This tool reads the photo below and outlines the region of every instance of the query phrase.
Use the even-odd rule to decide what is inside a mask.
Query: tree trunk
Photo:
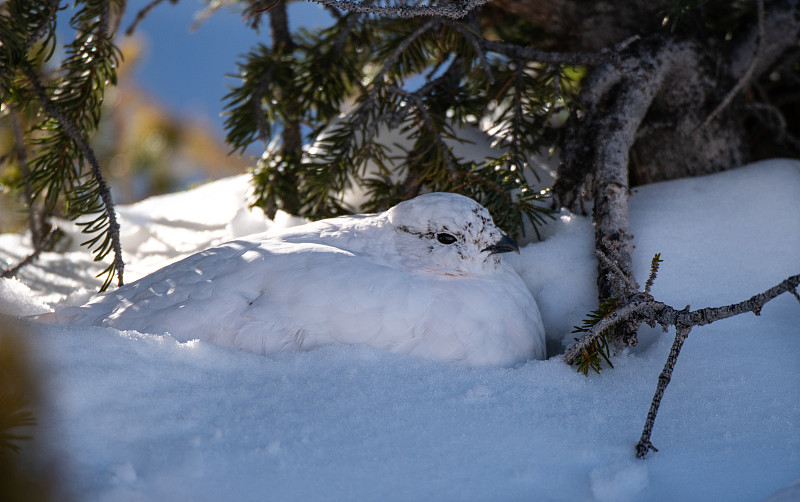
[[[582,213],[584,200],[593,199],[596,249],[609,259],[598,261],[598,284],[600,298],[612,296],[620,298],[630,293],[630,284],[635,284],[632,274],[632,237],[628,228],[627,195],[631,186],[664,180],[706,174],[734,167],[752,159],[746,94],[738,91],[769,71],[797,44],[800,37],[800,0],[785,0],[758,4],[745,28],[738,30],[738,37],[729,41],[701,30],[696,37],[660,29],[659,9],[664,9],[664,3],[632,0],[618,3],[593,2],[591,7],[575,0],[513,2],[499,0],[490,5],[520,14],[552,31],[553,40],[566,40],[572,50],[589,52],[607,49],[633,35],[641,37],[620,53],[618,61],[593,68],[582,84],[575,113],[569,119],[557,177],[553,188],[555,205]],[[635,337],[623,334],[625,344],[635,343]]]

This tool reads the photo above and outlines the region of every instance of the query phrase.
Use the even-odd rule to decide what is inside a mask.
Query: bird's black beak
[[[512,251],[518,254],[520,254],[519,248],[517,244],[513,239],[506,235],[504,235],[498,242],[494,244],[489,246],[482,250],[484,252],[488,252],[492,254],[511,252]]]

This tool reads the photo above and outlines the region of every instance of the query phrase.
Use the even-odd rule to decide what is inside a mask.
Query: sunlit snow
[[[549,340],[550,359],[507,368],[469,368],[386,353],[355,345],[261,356],[198,342],[181,343],[170,337],[110,329],[24,323],[50,406],[39,417],[34,433],[63,468],[63,493],[81,501],[264,500],[596,500],[600,501],[763,500],[800,476],[800,303],[788,293],[767,304],[759,317],[748,314],[694,329],[685,344],[657,418],[652,440],[659,451],[640,462],[633,452],[674,333],[643,327],[638,346],[615,357],[615,368],[585,377],[561,362],[562,341],[572,341],[571,329],[596,305],[592,226],[587,216],[564,215],[546,231],[547,240],[525,246],[520,256],[502,256],[517,269],[538,302]],[[723,305],[743,300],[800,271],[800,161],[770,161],[707,177],[668,182],[637,188],[630,203],[637,281],[645,281],[653,254],[660,251],[663,261],[652,293],[675,308]],[[286,214],[272,222],[246,207],[247,178],[238,176],[190,192],[159,197],[121,208],[128,282],[196,250],[246,234],[300,223]],[[64,254],[46,253],[15,280],[0,280],[0,313],[21,316],[85,302],[97,288],[97,266],[87,251],[76,249]],[[14,262],[28,253],[24,236],[1,235],[0,260]]]

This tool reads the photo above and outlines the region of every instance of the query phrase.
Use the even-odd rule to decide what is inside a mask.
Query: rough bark
[[[729,44],[709,39],[680,38],[664,31],[645,36],[620,54],[616,64],[608,63],[595,67],[584,81],[578,98],[579,110],[569,119],[557,179],[553,188],[555,205],[582,212],[584,200],[593,199],[596,249],[609,259],[599,262],[598,284],[600,297],[626,297],[625,284],[632,282],[631,256],[632,242],[627,219],[627,194],[631,186],[663,180],[704,174],[734,167],[749,159],[743,99],[739,96],[723,109],[719,106],[727,94],[734,95],[741,80],[764,74],[789,50],[796,45],[800,34],[800,1],[770,2],[763,11],[763,31],[755,20],[737,44]],[[628,277],[626,282],[614,281],[612,265]],[[620,332],[625,344],[635,343],[635,336]],[[616,33],[627,35],[623,25]],[[625,25],[623,15],[618,24]],[[563,6],[571,2],[555,2]]]
[[[706,174],[737,166],[752,159],[758,146],[748,141],[753,129],[748,123],[753,115],[742,93],[714,120],[705,127],[697,128],[745,74],[758,48],[762,46],[753,77],[764,75],[793,47],[797,47],[800,13],[797,0],[765,1],[764,40],[760,42],[756,9],[730,42],[707,30],[675,33],[661,27],[665,3],[645,0],[625,0],[621,2],[581,2],[577,0],[556,0],[549,2],[496,0],[489,4],[490,9],[524,17],[545,31],[558,51],[589,52],[612,49],[614,45],[634,35],[642,37],[640,45],[646,47],[657,38],[667,38],[676,44],[689,44],[693,51],[683,53],[684,61],[677,61],[658,89],[646,117],[642,120],[629,154],[630,186],[677,178]],[[573,210],[579,208],[581,197],[591,198],[585,175],[569,171],[572,167],[562,166],[559,199]],[[610,89],[603,87],[608,80],[626,79],[632,65],[628,65],[612,75],[608,67],[596,66],[584,83],[584,89],[601,83],[600,90],[590,90],[592,94],[606,94]],[[600,113],[608,106],[597,99],[601,106]],[[593,74],[599,71],[605,74],[601,78]],[[582,140],[590,140],[584,131]]]

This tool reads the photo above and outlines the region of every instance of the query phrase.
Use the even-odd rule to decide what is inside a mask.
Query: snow
[[[561,344],[595,303],[592,223],[586,217],[564,214],[547,231],[547,240],[525,246],[520,256],[508,257],[538,301],[548,336],[551,359],[506,368],[471,368],[416,359],[358,346],[327,347],[307,352],[261,356],[196,341],[181,343],[170,337],[110,329],[24,323],[49,406],[39,413],[35,436],[50,443],[63,468],[63,493],[82,501],[257,500],[732,500],[798,500],[800,493],[800,362],[800,304],[789,294],[767,303],[759,317],[748,314],[694,329],[685,344],[657,418],[652,440],[659,450],[640,462],[633,451],[674,334],[644,327],[639,344],[614,358],[615,368],[585,377],[561,362]],[[637,280],[643,284],[655,251],[664,259],[653,290],[657,298],[679,308],[723,305],[748,298],[800,271],[800,162],[779,159],[705,177],[639,187],[630,202]],[[125,244],[129,281],[199,248],[231,239],[251,229],[284,228],[299,222],[285,214],[274,223],[247,209],[240,197],[248,187],[243,177],[204,186],[205,195],[189,192],[153,199],[121,209],[123,225],[131,224]],[[83,303],[98,284],[92,277],[99,269],[84,250],[61,255],[46,253],[17,280],[0,281],[0,314],[29,315],[51,307]],[[5,234],[0,237],[1,257],[14,261],[25,254],[25,237]]]

